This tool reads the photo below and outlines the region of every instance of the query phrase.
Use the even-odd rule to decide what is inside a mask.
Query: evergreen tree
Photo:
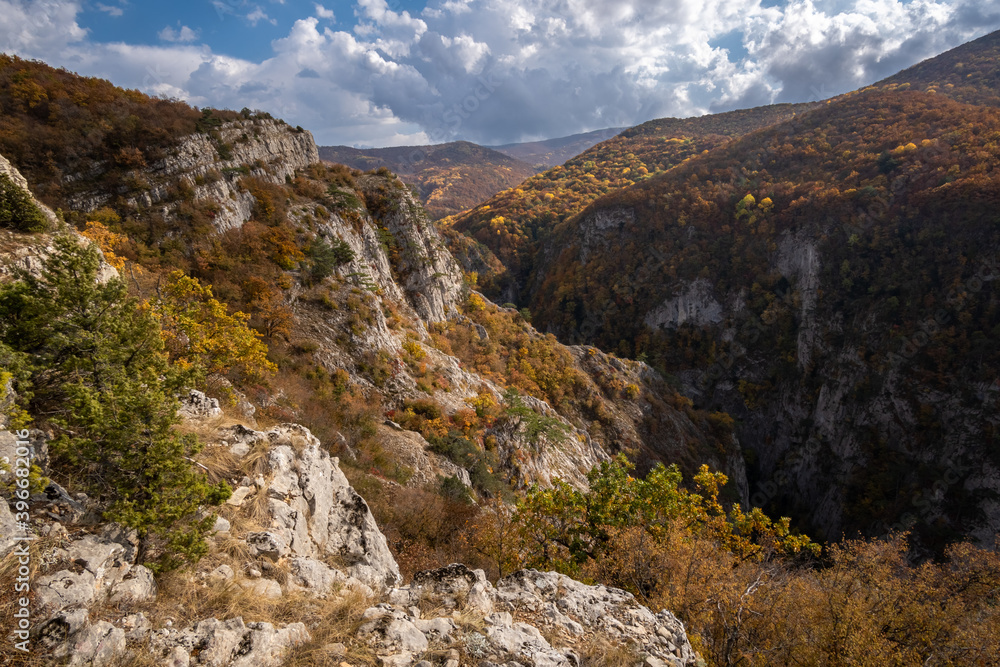
[[[190,463],[200,446],[195,438],[175,433],[177,398],[188,377],[167,360],[159,325],[147,307],[128,297],[124,281],[117,278],[99,283],[100,255],[94,246],[82,246],[69,237],[59,237],[39,276],[22,273],[17,281],[0,287],[0,363],[16,372],[16,388],[29,411],[58,434],[50,445],[55,456],[54,470],[104,504],[106,518],[136,530],[140,539],[139,559],[158,568],[170,568],[198,558],[206,552],[204,538],[215,516],[198,517],[201,506],[221,504],[230,494],[226,483],[211,487]]]

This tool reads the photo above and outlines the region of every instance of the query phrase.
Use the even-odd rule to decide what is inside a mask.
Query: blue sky
[[[318,143],[372,146],[431,143],[459,139],[495,144],[554,137],[603,128],[633,125],[657,117],[694,115],[776,102],[817,100],[860,87],[1000,27],[1000,0],[374,0],[307,2],[292,0],[194,0],[155,3],[136,0],[0,0],[0,50],[201,106],[263,109],[314,132]]]
[[[244,2],[240,0],[202,0],[175,2],[152,2],[109,0],[105,2],[85,2],[78,23],[89,32],[92,40],[107,42],[124,40],[150,44],[165,41],[161,35],[166,27],[173,30],[172,36],[178,39],[184,26],[189,27],[197,42],[208,44],[216,53],[258,61],[268,55],[270,41],[286,36],[297,19],[316,14],[317,5],[333,14],[333,18],[325,20],[326,25],[338,30],[351,30],[357,23],[354,3],[340,0],[321,3],[286,0],[282,2]],[[425,3],[408,0],[395,0],[389,6],[415,15],[424,9]]]

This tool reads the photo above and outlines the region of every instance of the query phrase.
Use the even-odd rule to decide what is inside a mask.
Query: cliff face
[[[193,199],[213,201],[219,206],[213,222],[217,232],[237,228],[251,218],[254,197],[239,185],[244,176],[251,176],[275,183],[283,183],[299,169],[319,161],[318,150],[310,132],[292,128],[282,122],[269,119],[256,119],[227,123],[209,133],[198,133],[182,138],[163,159],[142,169],[133,170],[123,179],[135,186],[121,193],[103,192],[81,192],[70,198],[72,208],[84,211],[93,211],[112,202],[116,196],[124,195],[128,206],[150,208],[160,205],[168,216],[179,183],[194,189]],[[69,182],[79,179],[82,175],[72,175],[65,178]]]

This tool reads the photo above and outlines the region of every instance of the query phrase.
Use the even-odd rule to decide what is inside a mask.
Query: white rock
[[[272,532],[252,532],[247,534],[245,541],[253,554],[276,561],[290,552],[284,539],[280,536]]]
[[[152,571],[140,564],[132,567],[122,580],[114,584],[110,589],[109,599],[112,603],[135,602],[146,602],[155,599],[157,594],[157,586]]]
[[[281,586],[276,581],[269,579],[261,578],[257,579],[246,580],[239,582],[239,586],[246,590],[252,592],[256,595],[270,599],[276,599],[282,596]]]
[[[290,573],[289,582],[285,585],[292,589],[298,588],[306,589],[311,593],[318,596],[324,596],[331,592],[334,587],[344,584],[347,580],[347,576],[343,573],[330,567],[324,563],[313,559],[302,557],[294,557],[289,560]]]
[[[248,496],[254,493],[255,488],[248,486],[239,486],[234,490],[229,499],[227,499],[226,504],[232,505],[238,507],[242,506]]]
[[[283,661],[288,649],[309,642],[310,636],[303,623],[293,623],[279,629],[268,623],[255,623],[245,624],[239,617],[222,622],[214,618],[203,620],[191,628],[166,635],[156,635],[151,641],[151,648],[161,656],[170,657],[181,667],[184,663],[180,653],[184,652],[190,662],[191,654],[197,651],[197,664],[214,667],[278,667]]]
[[[181,400],[181,405],[177,412],[178,416],[191,420],[204,420],[218,417],[222,415],[222,411],[219,405],[218,399],[209,397],[201,391],[191,390],[187,396]]]
[[[217,516],[212,528],[210,532],[217,533],[228,533],[231,529],[231,525],[229,521],[223,517]]]
[[[100,621],[79,631],[70,638],[66,650],[70,658],[68,667],[102,667],[109,664],[116,658],[124,653],[126,645],[125,632],[105,621]]]

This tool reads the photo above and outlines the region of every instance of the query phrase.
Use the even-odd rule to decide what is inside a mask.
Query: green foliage
[[[718,501],[719,489],[728,481],[722,473],[710,473],[706,465],[695,477],[698,493],[681,488],[682,476],[675,464],[668,467],[658,464],[643,478],[635,478],[628,473],[634,466],[622,455],[602,463],[588,473],[589,491],[581,491],[559,480],[550,489],[532,488],[518,508],[527,550],[526,562],[542,568],[555,567],[564,571],[575,571],[588,561],[604,557],[616,532],[629,528],[643,529],[654,539],[666,539],[679,524],[691,536],[708,537],[741,560],[761,558],[774,553],[797,554],[803,551],[817,555],[820,547],[804,536],[792,534],[787,518],[774,522],[755,507],[748,515],[736,504],[727,512]]]
[[[473,499],[467,487],[455,476],[440,477],[440,494],[445,498],[453,501],[471,504]]]
[[[335,238],[332,244],[322,238],[317,238],[309,247],[306,252],[306,257],[308,264],[307,275],[309,282],[315,284],[330,276],[339,267],[353,261],[355,254],[348,244],[343,239]]]
[[[211,487],[189,462],[200,446],[194,438],[173,433],[178,404],[175,396],[188,377],[167,361],[157,320],[126,293],[125,283],[117,278],[102,284],[95,282],[101,259],[94,247],[82,247],[68,237],[58,237],[52,254],[45,260],[41,277],[22,274],[20,280],[0,287],[0,342],[6,351],[5,358],[16,357],[23,370],[16,388],[27,408],[57,433],[51,447],[56,460],[54,468],[103,504],[105,517],[139,532],[141,560],[163,569],[198,559],[206,550],[204,537],[214,517],[198,518],[199,507],[219,504],[230,494],[226,483]]]
[[[523,427],[523,431],[529,442],[536,443],[543,437],[548,440],[558,442],[566,439],[569,428],[561,420],[540,413],[526,405],[517,390],[513,388],[508,388],[503,395],[504,407],[503,417],[511,424],[516,432]]]
[[[24,232],[35,232],[44,231],[48,225],[48,221],[40,209],[34,202],[28,192],[14,183],[8,175],[0,173],[0,226]]]

